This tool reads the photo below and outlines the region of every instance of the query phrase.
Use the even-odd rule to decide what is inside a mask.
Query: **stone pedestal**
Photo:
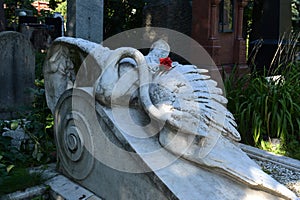
[[[86,2],[87,1],[73,0],[68,0],[67,5],[67,34],[69,36],[81,38],[97,43],[101,43],[103,39],[103,0],[94,0]]]
[[[278,200],[283,198],[262,191],[250,188],[241,183],[238,183],[223,175],[197,166],[186,160],[178,157],[162,148],[156,136],[147,138],[138,138],[123,132],[118,123],[114,119],[112,111],[98,104],[94,104],[92,96],[85,92],[85,88],[74,91],[70,90],[65,92],[61,97],[57,107],[56,117],[56,136],[58,144],[59,153],[59,167],[60,171],[101,198],[106,199],[179,199],[183,200],[202,199],[214,200],[219,199],[237,200],[239,199],[250,200],[254,199],[261,200],[265,199]],[[138,123],[145,120],[138,110],[133,109],[129,111]],[[85,147],[73,150],[74,144]],[[70,142],[72,137],[76,143]],[[76,123],[77,129],[73,128]]]

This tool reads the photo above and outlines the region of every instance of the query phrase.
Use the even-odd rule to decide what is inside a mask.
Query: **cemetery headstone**
[[[94,0],[87,3],[85,1],[75,0],[68,0],[67,5],[67,35],[69,36],[86,39],[87,40],[98,43],[101,43],[103,38],[103,0]]]
[[[18,111],[26,106],[30,105],[33,99],[33,95],[29,93],[28,89],[34,87],[35,71],[35,57],[34,50],[30,41],[26,39],[24,35],[20,33],[8,31],[9,32],[1,32],[0,35],[0,83],[1,87],[0,94],[0,118],[10,118],[15,117],[15,115]]]

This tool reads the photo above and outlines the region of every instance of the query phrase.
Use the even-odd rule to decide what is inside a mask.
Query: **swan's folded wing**
[[[150,90],[152,101],[156,107],[170,113],[171,118],[167,121],[172,125],[187,133],[204,136],[208,133],[209,129],[213,128],[226,137],[236,141],[240,141],[240,135],[236,129],[237,124],[236,124],[233,116],[224,105],[227,103],[227,99],[224,97],[221,89],[217,87],[217,82],[211,79],[208,75],[204,74],[205,70],[201,71],[196,66],[190,65],[182,65],[178,64],[170,70],[157,73],[154,78],[154,82]]]

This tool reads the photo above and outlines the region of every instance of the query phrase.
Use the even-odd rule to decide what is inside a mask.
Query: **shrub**
[[[248,144],[267,150],[283,154],[300,159],[300,72],[300,63],[292,63],[284,68],[280,67],[281,75],[267,77],[258,73],[254,72],[237,79],[234,75],[230,75],[225,81],[225,86],[227,93],[227,97],[229,101],[228,105],[228,109],[233,112],[238,124],[238,128],[242,138],[242,142]],[[280,138],[280,145],[272,144],[272,138]]]
[[[19,190],[24,190],[29,187],[35,186],[43,183],[45,180],[42,176],[42,172],[36,172],[30,173],[28,169],[21,168],[19,169],[15,169],[11,170],[13,171],[12,175],[8,176],[2,176],[0,179],[0,195],[4,195]]]

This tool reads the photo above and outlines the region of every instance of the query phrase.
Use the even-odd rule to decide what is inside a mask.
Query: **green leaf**
[[[14,165],[10,165],[9,166],[8,165],[6,169],[8,173],[16,166]]]
[[[10,126],[10,129],[15,130],[18,128],[19,122],[17,121],[13,121]]]
[[[53,127],[53,124],[50,124],[48,125],[44,128],[49,129]]]

